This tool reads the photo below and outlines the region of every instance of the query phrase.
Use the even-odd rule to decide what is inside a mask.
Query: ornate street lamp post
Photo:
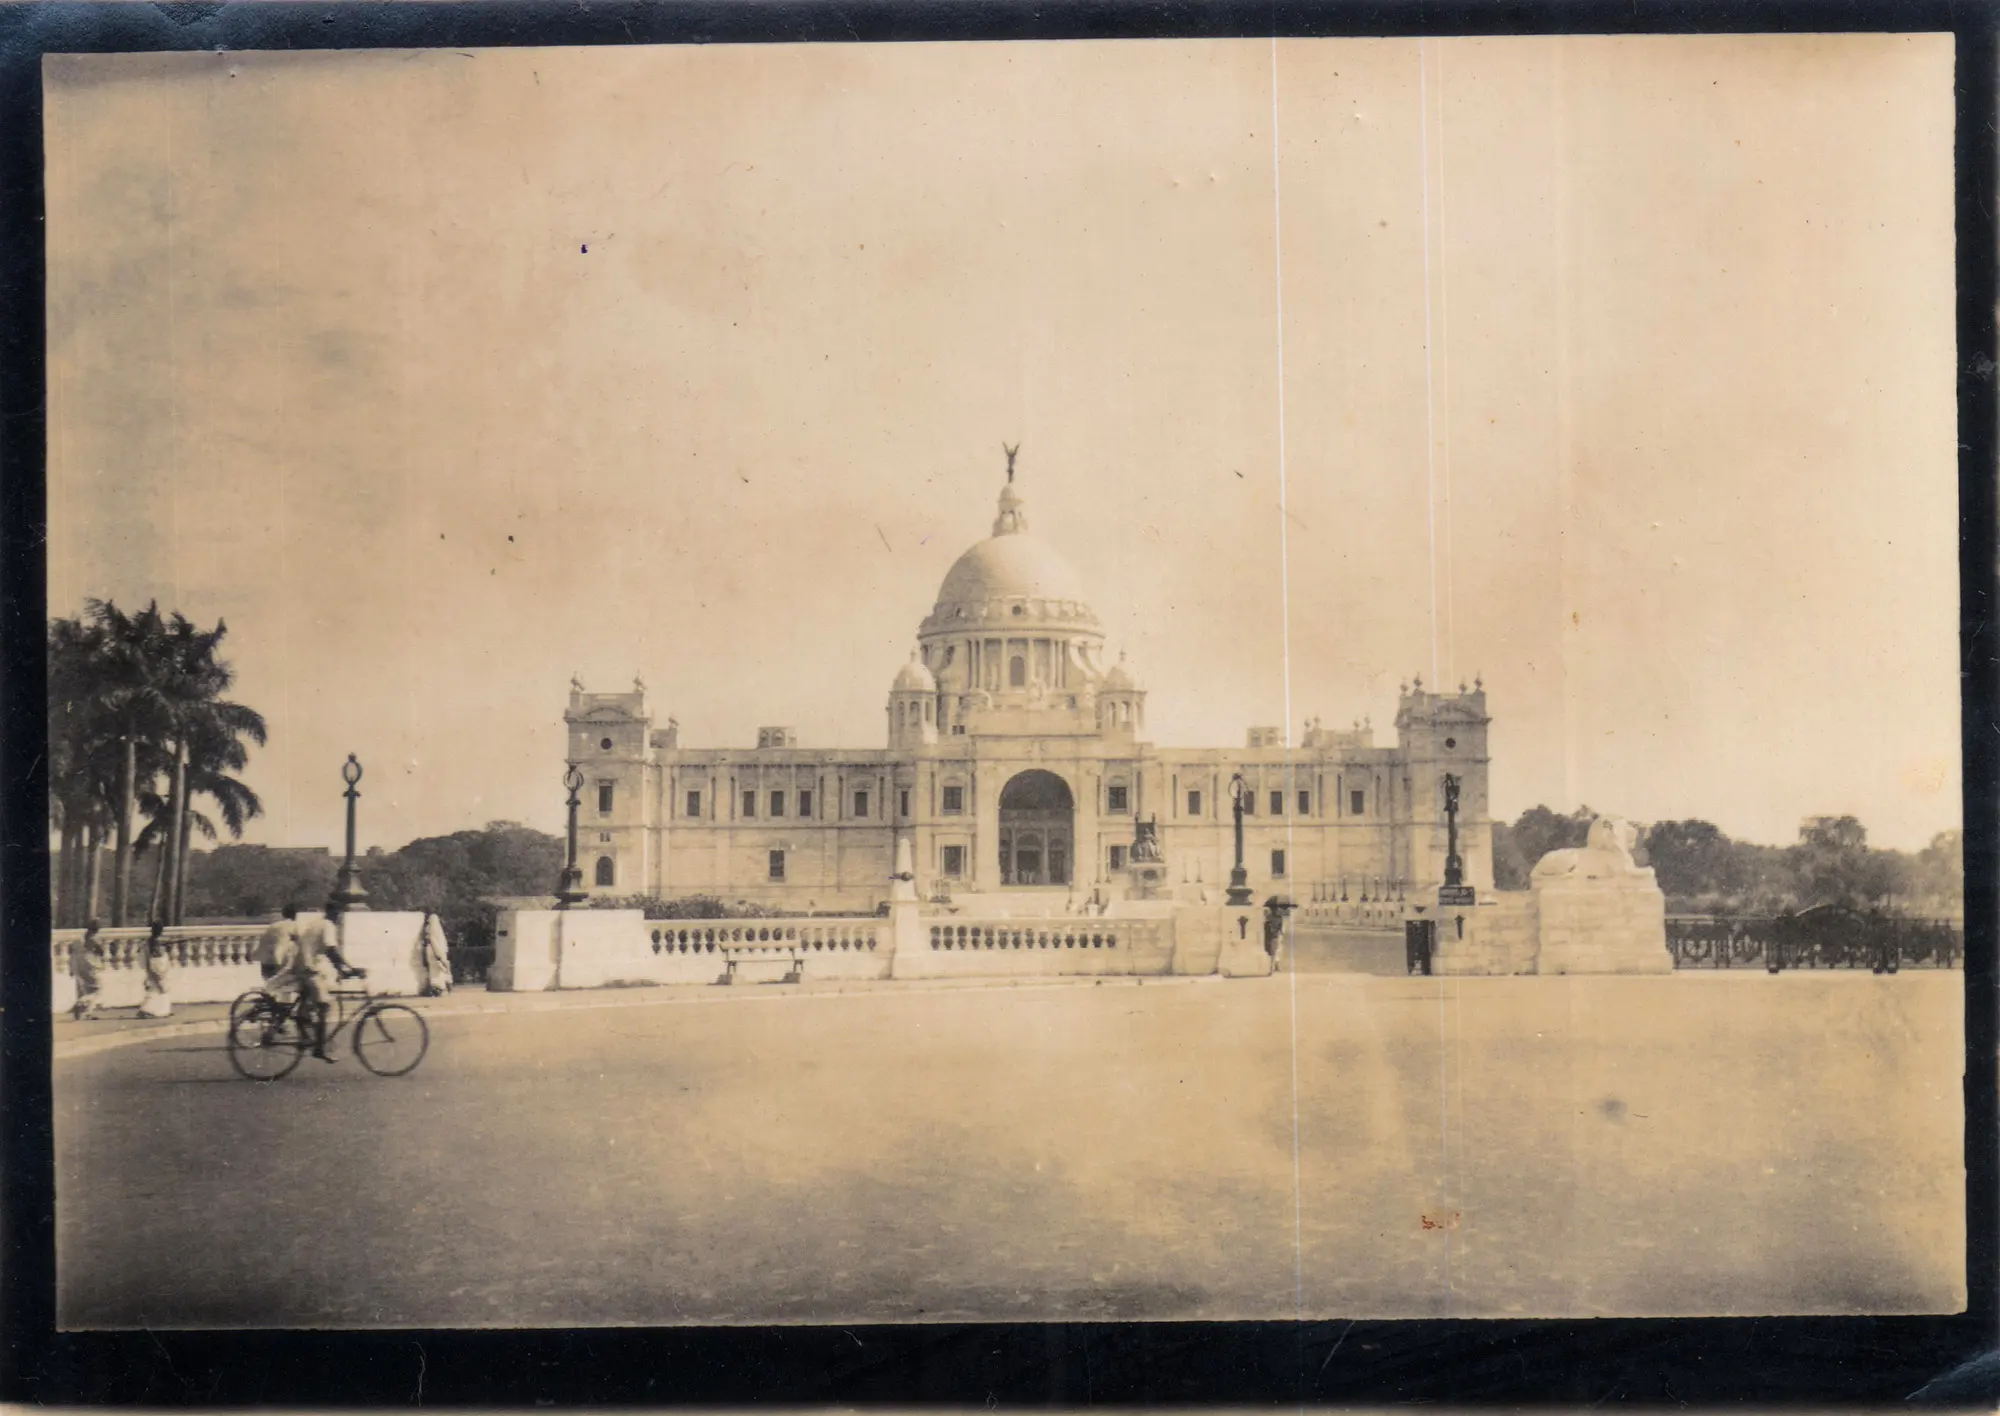
[[[1244,817],[1251,790],[1240,772],[1232,776],[1230,786],[1234,823],[1234,863],[1226,896],[1229,906],[1246,906],[1253,903],[1253,892],[1249,889],[1244,859]]]
[[[1455,775],[1446,774],[1442,781],[1448,836],[1448,848],[1444,871],[1444,885],[1449,888],[1462,886],[1463,866],[1458,847],[1457,818],[1459,807],[1460,781]]]
[[[567,805],[567,862],[560,878],[557,894],[557,909],[566,910],[571,905],[587,898],[587,893],[582,887],[582,876],[577,864],[577,824],[580,796],[584,783],[584,776],[573,761],[568,766],[563,780],[568,792]]]
[[[336,917],[349,911],[367,910],[366,895],[356,862],[356,803],[359,797],[358,784],[363,775],[363,769],[355,754],[350,753],[340,772],[345,783],[346,815],[345,858],[334,889],[329,899],[328,913]]]

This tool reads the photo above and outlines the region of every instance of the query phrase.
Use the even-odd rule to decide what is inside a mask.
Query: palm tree
[[[59,834],[60,854],[57,875],[57,921],[74,925],[84,923],[96,913],[100,848],[111,824],[118,776],[117,753],[108,738],[103,687],[109,675],[106,639],[98,627],[72,618],[51,621],[48,646],[50,719],[49,726],[51,828]]]
[[[110,601],[88,600],[87,617],[101,644],[99,672],[91,698],[103,723],[103,733],[118,747],[120,768],[112,818],[116,849],[116,866],[113,890],[113,924],[122,926],[128,922],[133,851],[132,820],[141,787],[151,780],[158,768],[149,759],[145,779],[141,778],[141,759],[166,738],[165,728],[172,705],[168,628],[154,601],[136,615],[126,615]]]
[[[173,869],[172,921],[180,924],[185,912],[185,879],[192,824],[210,841],[218,839],[214,824],[191,807],[195,796],[206,796],[215,802],[222,824],[233,839],[240,839],[246,822],[262,813],[261,801],[252,789],[230,774],[246,767],[248,758],[244,737],[261,746],[267,741],[267,726],[259,714],[243,705],[218,700],[193,705],[183,717],[184,768],[179,793],[180,826]]]

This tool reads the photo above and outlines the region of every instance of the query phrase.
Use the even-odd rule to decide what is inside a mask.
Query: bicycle
[[[404,1076],[419,1064],[428,1050],[428,1026],[420,1013],[406,1005],[361,989],[331,989],[335,1017],[327,1028],[326,1042],[329,1047],[352,1024],[352,1050],[363,1066],[379,1076]],[[227,1050],[233,1068],[248,1081],[272,1082],[294,1071],[311,1047],[312,1040],[298,1013],[298,998],[280,999],[255,989],[232,1004]]]

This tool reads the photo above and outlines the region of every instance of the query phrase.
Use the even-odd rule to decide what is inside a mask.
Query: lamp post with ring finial
[[[366,895],[356,861],[356,804],[359,796],[358,785],[363,775],[363,769],[355,754],[350,753],[340,772],[345,783],[346,815],[345,854],[343,865],[328,903],[328,913],[336,918],[348,911],[367,910]]]
[[[1254,897],[1248,883],[1244,859],[1244,832],[1243,821],[1251,790],[1242,775],[1238,773],[1232,776],[1230,787],[1234,821],[1234,862],[1226,895],[1226,902],[1232,906],[1246,906],[1253,903]]]
[[[588,897],[582,886],[582,875],[577,863],[577,822],[581,791],[584,784],[584,777],[577,765],[572,761],[567,766],[563,781],[568,792],[567,805],[567,862],[560,879],[557,894],[557,908],[562,911]]]

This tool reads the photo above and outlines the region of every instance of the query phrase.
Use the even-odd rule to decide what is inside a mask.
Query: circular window
[[[1012,614],[1017,617],[1025,615],[1026,611],[1024,605],[1017,604],[1012,607]]]
[[[1456,742],[1455,738],[1448,737],[1445,741],[1445,746],[1448,750],[1456,748]]]
[[[601,739],[600,744],[600,748],[607,751],[611,750],[613,743],[611,738],[606,737]]]

